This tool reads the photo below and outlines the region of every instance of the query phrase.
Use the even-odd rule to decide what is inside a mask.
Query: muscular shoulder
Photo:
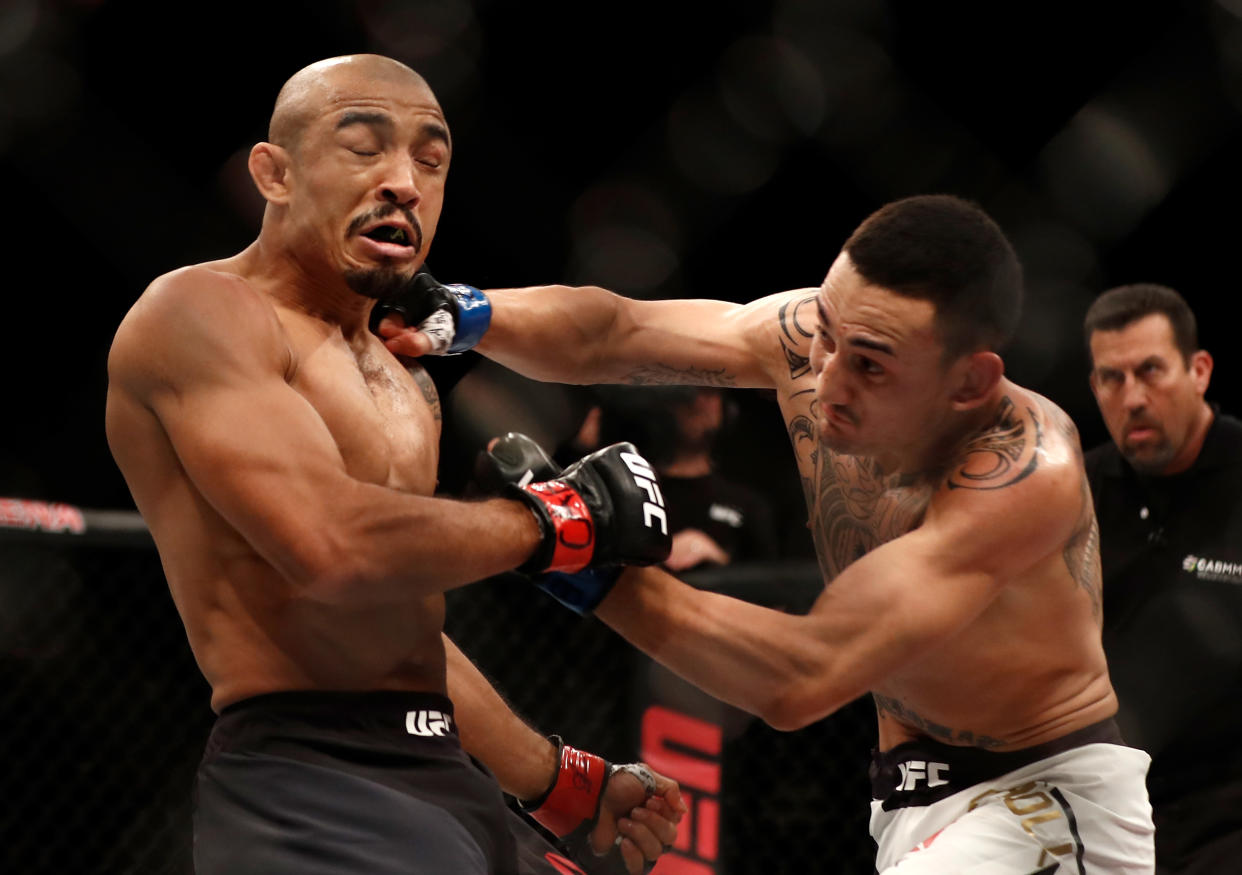
[[[1068,416],[1045,398],[1018,388],[1006,393],[986,424],[968,441],[950,463],[928,509],[927,524],[942,526],[991,554],[993,563],[1010,570],[1035,561],[1061,546],[1079,523],[1082,508],[1084,476],[1077,432]]]
[[[281,371],[289,367],[289,353],[276,312],[269,299],[238,275],[210,265],[194,265],[165,274],[151,283],[121,322],[113,341],[108,360],[110,380],[122,381],[135,390],[150,390],[160,385],[173,386],[209,365],[225,371],[233,364]]]

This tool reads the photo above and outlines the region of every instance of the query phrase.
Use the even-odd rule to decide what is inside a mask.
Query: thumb
[[[384,341],[385,346],[394,354],[410,357],[420,357],[430,353],[434,347],[430,338],[414,327],[406,326],[399,317],[390,315],[385,317],[377,327],[377,332]]]

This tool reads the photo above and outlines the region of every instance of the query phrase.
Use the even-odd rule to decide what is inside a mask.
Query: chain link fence
[[[153,548],[143,534],[117,538],[41,534],[37,525],[0,536],[0,731],[5,758],[0,770],[0,873],[19,875],[180,875],[191,872],[190,814],[192,778],[214,715],[208,707],[209,689],[197,671]],[[662,755],[672,764],[702,754],[719,783],[711,794],[682,781],[692,799],[693,837],[679,843],[680,859],[665,858],[656,873],[872,873],[874,847],[867,834],[867,754],[874,741],[874,713],[867,699],[799,732],[780,733],[748,715],[707,699],[649,661],[596,619],[576,617],[514,576],[502,576],[449,593],[448,632],[490,677],[512,706],[538,728],[617,761],[634,760],[647,751],[648,713],[672,714],[687,725],[706,726],[719,745],[706,755],[674,737],[664,738]],[[781,573],[805,588],[814,569],[734,566],[724,576],[697,575],[696,585],[766,593],[781,589]]]

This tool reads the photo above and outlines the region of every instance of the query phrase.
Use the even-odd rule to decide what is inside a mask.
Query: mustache
[[[347,237],[351,237],[359,233],[363,227],[373,222],[382,220],[398,212],[412,228],[415,238],[415,252],[422,252],[424,240],[420,223],[411,211],[394,203],[387,202],[364,214],[357,217],[351,221],[347,229]]]

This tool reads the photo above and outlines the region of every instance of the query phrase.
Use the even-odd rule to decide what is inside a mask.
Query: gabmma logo
[[[1195,574],[1199,579],[1212,580],[1242,584],[1242,563],[1230,562],[1189,554],[1182,560],[1182,567],[1184,571]]]

